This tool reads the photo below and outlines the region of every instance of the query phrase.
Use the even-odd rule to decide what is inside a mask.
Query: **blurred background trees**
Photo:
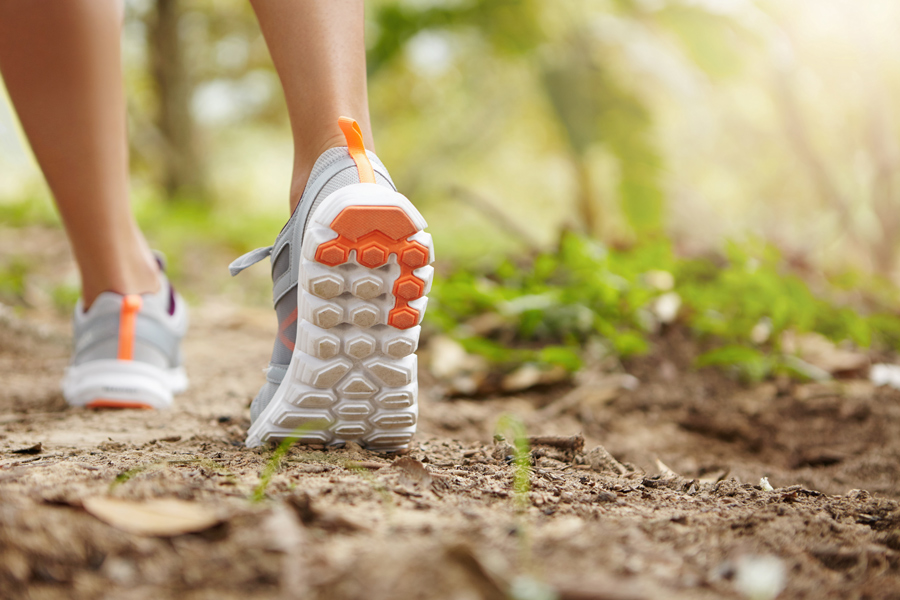
[[[844,0],[371,0],[367,5],[370,93],[378,150],[402,190],[415,200],[431,223],[442,257],[463,264],[495,264],[501,254],[552,247],[563,230],[581,230],[612,246],[668,236],[684,254],[721,249],[726,239],[761,238],[776,244],[793,262],[819,270],[853,268],[897,279],[898,188],[897,93],[900,82],[900,5],[884,0],[861,3]],[[291,161],[289,130],[280,87],[248,3],[243,0],[128,0],[124,38],[135,198],[144,213],[159,215],[188,206],[211,219],[254,217],[276,225],[285,218]],[[20,141],[8,106],[0,106],[0,204],[48,196]],[[236,247],[259,242],[253,232],[234,233]]]

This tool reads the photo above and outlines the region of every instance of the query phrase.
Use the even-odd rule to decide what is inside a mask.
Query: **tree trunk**
[[[573,157],[573,164],[576,171],[577,193],[577,208],[580,225],[585,233],[590,236],[597,236],[599,227],[598,209],[595,197],[589,161],[584,154],[576,153]]]
[[[162,183],[170,199],[205,200],[203,168],[198,151],[195,125],[191,111],[191,102],[193,87],[184,59],[184,46],[179,34],[179,23],[182,12],[182,0],[155,0],[155,17],[149,25],[149,49],[153,74],[156,84],[158,102],[157,125],[164,142],[162,162]]]

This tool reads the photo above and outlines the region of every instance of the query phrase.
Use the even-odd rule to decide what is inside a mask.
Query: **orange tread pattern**
[[[124,296],[120,315],[118,349],[117,358],[120,360],[125,360],[129,361],[133,359],[135,336],[136,317],[142,306],[142,296],[135,294]]]
[[[400,329],[407,329],[416,326],[419,316],[418,311],[409,306],[409,302],[422,297],[425,289],[425,282],[413,274],[413,270],[428,265],[429,251],[422,243],[406,239],[418,231],[414,223],[401,208],[394,206],[351,206],[343,209],[329,226],[340,235],[336,239],[320,244],[316,251],[315,260],[320,263],[332,267],[343,264],[349,260],[351,250],[356,250],[356,259],[359,264],[368,268],[376,268],[386,264],[391,254],[396,255],[401,272],[394,284],[392,291],[395,297],[395,304],[388,316],[388,325]]]
[[[142,409],[148,409],[152,411],[153,407],[145,403],[104,399],[96,399],[85,405],[88,408],[93,408],[97,409],[102,408]]]

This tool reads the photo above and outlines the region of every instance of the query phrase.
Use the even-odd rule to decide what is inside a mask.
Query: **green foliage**
[[[772,372],[775,364],[774,360],[759,349],[740,345],[729,345],[712,350],[698,357],[694,364],[699,367],[712,366],[726,368],[733,368],[744,381],[761,381]]]
[[[799,332],[818,332],[835,341],[849,340],[860,346],[870,347],[875,333],[868,318],[851,308],[836,306],[825,297],[814,293],[800,277],[785,271],[781,257],[773,247],[757,243],[742,246],[732,243],[727,248],[728,263],[722,268],[712,268],[708,265],[696,264],[688,266],[680,278],[678,289],[685,303],[693,311],[688,320],[692,328],[699,334],[718,338],[727,343],[748,342],[754,328],[764,320],[771,332],[768,336],[777,350],[779,335],[789,329]]]
[[[571,233],[562,237],[558,252],[541,254],[531,264],[520,267],[509,261],[502,263],[489,278],[462,271],[437,281],[433,291],[429,320],[445,331],[455,333],[469,352],[477,353],[497,363],[531,362],[560,365],[570,370],[576,370],[581,366],[580,349],[589,339],[601,338],[607,341],[618,355],[625,357],[642,353],[648,348],[641,311],[658,293],[641,278],[652,265],[669,264],[674,260],[665,245],[649,244],[634,252],[610,252],[594,241]],[[466,335],[457,325],[483,312],[496,312],[515,334],[509,343]]]
[[[733,369],[745,380],[757,381],[777,372],[803,378],[816,377],[814,369],[781,349],[782,333],[818,333],[836,342],[848,340],[858,346],[900,350],[900,318],[886,311],[860,312],[859,307],[842,306],[831,298],[833,289],[813,291],[801,277],[788,271],[778,251],[765,243],[728,244],[725,260],[676,258],[668,241],[649,242],[621,252],[608,250],[592,240],[573,234],[565,234],[556,252],[540,254],[526,265],[505,261],[487,276],[461,271],[435,281],[429,321],[459,339],[466,350],[508,367],[524,362],[561,365],[573,372],[580,367],[587,341],[601,339],[615,355],[625,358],[646,352],[651,340],[653,302],[669,288],[654,282],[653,273],[667,275],[682,302],[679,317],[700,340],[714,348],[698,358],[697,365]],[[472,336],[467,330],[466,321],[484,313],[494,313],[503,324],[487,337]]]
[[[400,53],[408,41],[419,32],[429,30],[468,30],[475,29],[480,32],[494,50],[502,54],[519,55],[533,50],[543,39],[540,23],[540,4],[532,0],[466,0],[459,2],[415,3],[393,2],[381,4],[374,16],[377,37],[367,53],[368,71],[372,74],[384,67]]]

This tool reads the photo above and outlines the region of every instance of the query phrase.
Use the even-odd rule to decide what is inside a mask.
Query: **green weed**
[[[513,490],[517,510],[524,511],[529,504],[528,494],[531,487],[531,477],[532,469],[530,448],[524,425],[519,418],[509,414],[503,414],[499,419],[495,431],[495,439],[500,441],[511,440],[514,451],[513,462]]]
[[[276,474],[291,446],[303,438],[305,434],[311,431],[327,427],[327,423],[323,421],[314,421],[297,428],[277,446],[272,455],[266,463],[260,476],[260,480],[257,486],[254,490],[250,498],[252,502],[257,503],[263,501],[266,496],[266,490],[275,474]]]
[[[166,465],[165,461],[149,463],[136,466],[121,473],[109,484],[109,492],[113,491],[119,486],[127,482],[134,477],[142,473],[147,471],[160,469]]]

